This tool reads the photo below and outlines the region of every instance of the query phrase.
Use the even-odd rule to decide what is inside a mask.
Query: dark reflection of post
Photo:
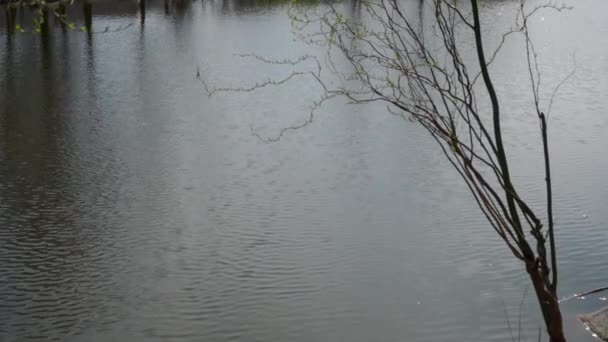
[[[5,8],[5,20],[7,35],[10,31],[11,26],[10,24],[10,20],[9,5],[6,5]]]
[[[92,101],[96,101],[96,86],[95,75],[96,73],[95,56],[93,34],[91,27],[92,19],[92,6],[85,12],[85,22],[89,22],[86,33],[86,66],[87,82],[88,98]],[[93,108],[92,104],[89,108]],[[86,19],[87,14],[89,19]]]
[[[48,10],[45,6],[42,10],[42,19],[40,25],[41,54],[42,67],[43,73],[49,68],[49,61],[51,58],[50,44],[49,33],[50,35],[49,28],[49,15]],[[45,75],[41,75],[44,77]]]
[[[61,52],[58,52],[57,55],[62,56],[62,59],[67,59],[70,55],[70,49],[69,45],[68,32],[66,29],[61,29],[61,44],[62,42],[61,48],[62,48]],[[68,64],[62,64],[62,71],[61,80],[67,84],[70,83],[71,73],[70,73],[74,67]]]
[[[145,2],[145,0],[140,0],[140,11],[142,16],[140,24],[139,46],[137,47],[137,51],[141,54],[137,64],[141,67],[142,62],[143,60],[144,54],[143,52],[145,48],[145,4],[143,9],[142,10],[141,3],[141,2]]]
[[[85,26],[86,29],[89,33],[92,32],[92,4],[89,0],[84,0],[83,3],[83,11]]]
[[[143,22],[140,27],[140,31],[139,40],[138,44],[135,49],[136,50],[137,62],[136,64],[138,68],[137,77],[137,82],[139,93],[138,95],[143,96],[145,93],[143,88],[147,86],[146,79],[146,51],[145,32]],[[144,109],[142,112],[146,112]]]
[[[51,126],[55,124],[56,117],[54,116],[56,96],[55,92],[57,87],[54,83],[56,80],[55,76],[54,78],[55,60],[53,55],[52,40],[50,36],[48,19],[49,16],[48,9],[43,9],[43,20],[41,24],[41,33],[40,33],[42,45],[41,54],[42,71],[40,77],[41,79],[40,84],[41,107],[45,109],[38,112],[46,117],[41,120],[44,121],[48,120],[48,124],[44,126]]]
[[[92,3],[88,0],[84,0],[83,3],[83,12],[86,31],[87,37],[87,46],[88,50],[92,49],[93,38],[92,21],[93,23],[92,12]]]
[[[140,19],[140,23],[142,28],[145,23],[146,9],[146,0],[139,0],[139,5]]]
[[[418,14],[420,26],[419,36],[420,35],[424,40],[424,0],[419,0],[418,3]]]
[[[169,0],[164,0],[164,10],[166,15],[168,15],[170,13],[169,8]]]
[[[5,7],[6,23],[7,34],[10,38],[14,34],[16,26],[16,8],[8,4]]]
[[[191,1],[189,0],[175,0],[174,3],[175,10],[177,14],[181,17],[183,17],[191,5]]]
[[[173,3],[175,22],[175,28],[181,33],[183,33],[183,27],[186,22],[185,18],[186,14],[190,12],[192,3],[191,0],[174,0]]]
[[[13,47],[13,42],[12,33],[7,32],[6,37],[5,47],[6,51],[6,57],[7,61],[11,61],[12,61]],[[6,65],[10,65],[9,64],[8,62],[4,64]],[[7,67],[7,72],[9,71],[8,66]]]
[[[15,68],[13,64],[14,62],[14,46],[13,48],[14,41],[12,37],[12,32],[11,27],[7,27],[7,31],[5,47],[5,59],[0,64],[0,68],[4,68],[3,74],[5,75],[3,84],[0,84],[0,100],[3,105],[0,108],[0,128],[7,126],[4,121],[9,114],[3,111],[10,112],[10,107],[9,105],[16,95],[15,90],[14,74]],[[10,10],[7,5],[7,25],[12,25],[13,30],[15,26],[14,21],[14,16],[9,13]],[[1,133],[0,130],[0,136],[7,135]],[[0,145],[4,151],[5,150],[4,146]],[[13,20],[10,23],[9,20]]]
[[[6,17],[6,33],[8,36],[12,36],[14,32],[15,28],[15,20],[16,12],[14,8],[8,4],[4,8],[4,13]]]

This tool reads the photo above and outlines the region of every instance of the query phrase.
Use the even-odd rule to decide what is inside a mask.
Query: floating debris
[[[594,336],[604,341],[608,341],[608,306],[603,308],[596,312],[590,314],[580,315],[579,318],[590,330]]]

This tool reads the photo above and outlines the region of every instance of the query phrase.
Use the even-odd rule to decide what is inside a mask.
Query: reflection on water
[[[294,133],[275,144],[264,144],[251,135],[250,126],[267,135],[306,116],[310,104],[320,94],[313,84],[302,83],[235,96],[205,97],[194,74],[198,65],[214,81],[230,84],[253,83],[262,77],[282,77],[288,70],[231,57],[234,53],[253,52],[275,57],[290,57],[312,52],[292,39],[285,1],[169,1],[76,3],[65,10],[78,26],[91,26],[87,32],[66,29],[49,14],[40,34],[13,32],[17,21],[26,28],[32,15],[25,11],[5,11],[0,31],[0,324],[0,341],[44,340],[251,341],[470,341],[511,341],[505,308],[514,328],[521,298],[528,292],[522,311],[524,336],[534,338],[539,317],[525,276],[477,212],[464,188],[423,131],[384,114],[383,108],[328,103],[311,126]],[[608,118],[604,115],[607,104],[608,45],[607,4],[600,0],[580,0],[571,13],[544,16],[535,25],[547,85],[559,81],[572,64],[567,57],[575,50],[579,71],[555,104],[551,125],[562,270],[563,294],[605,285],[608,187],[605,182]],[[542,205],[542,167],[537,164],[536,123],[529,109],[515,47],[509,44],[494,70],[507,110],[505,122],[518,181],[536,207]],[[509,25],[505,10],[509,2],[487,3],[483,9],[489,41]],[[588,337],[573,316],[598,307],[593,299],[566,305],[566,324],[572,340],[583,341]],[[423,1],[403,1],[411,13],[425,14]],[[365,19],[352,5],[352,18]]]

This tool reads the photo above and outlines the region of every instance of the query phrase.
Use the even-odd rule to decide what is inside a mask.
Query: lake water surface
[[[290,70],[232,56],[251,52],[275,58],[295,57],[312,51],[293,38],[285,4],[271,2],[200,0],[178,4],[148,3],[143,21],[135,3],[93,4],[93,34],[54,28],[46,35],[26,33],[9,36],[2,21],[0,47],[0,341],[499,341],[511,341],[521,327],[523,341],[534,341],[541,322],[523,266],[515,262],[476,209],[465,187],[422,128],[389,115],[382,106],[350,106],[338,101],[327,103],[317,114],[312,125],[285,135],[278,143],[264,143],[251,132],[270,137],[283,127],[302,121],[321,89],[305,80],[252,93],[222,94],[209,98],[195,76],[198,67],[204,77],[217,84],[245,86],[267,78],[285,76]],[[608,2],[601,0],[568,1],[575,9],[564,13],[542,13],[532,22],[545,84],[549,90],[572,70],[574,54],[577,73],[562,89],[554,105],[550,123],[561,272],[561,296],[608,284],[608,95]],[[492,69],[502,99],[511,160],[519,185],[531,203],[541,211],[544,194],[537,123],[533,113],[519,44],[508,44]],[[516,1],[484,1],[485,35],[490,46],[513,19],[507,14]],[[597,297],[565,303],[565,323],[571,341],[593,341],[576,320],[576,314],[595,310],[608,303]],[[402,0],[409,10],[419,11],[419,1]]]

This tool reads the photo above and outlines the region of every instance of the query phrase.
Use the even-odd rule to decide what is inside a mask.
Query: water
[[[274,136],[280,128],[303,121],[320,90],[307,80],[253,93],[225,94],[207,98],[195,75],[198,66],[203,76],[218,84],[240,85],[286,75],[290,70],[233,57],[235,53],[255,52],[270,57],[294,57],[311,51],[292,39],[285,4],[271,2],[185,1],[180,6],[149,2],[144,22],[135,3],[93,4],[93,34],[52,28],[45,39],[37,34],[8,35],[4,28],[0,34],[0,309],[0,340],[132,341],[511,341],[521,320],[524,340],[535,340],[540,319],[528,280],[475,209],[468,194],[431,139],[420,128],[386,114],[382,107],[345,105],[338,101],[328,103],[316,116],[313,124],[269,145],[252,135]],[[574,52],[578,71],[556,99],[550,123],[563,296],[607,284],[608,186],[604,178],[607,166],[608,25],[605,20],[608,4],[600,0],[579,0],[573,10],[559,15],[544,13],[533,25],[542,62],[543,84],[554,85],[571,70]],[[529,100],[517,44],[508,44],[493,69],[505,107],[505,125],[516,179],[534,206],[540,208],[544,194],[536,126]],[[604,301],[591,297],[565,303],[565,324],[572,341],[591,341],[575,314],[599,309]],[[483,9],[489,43],[508,23],[509,2],[486,2]],[[79,7],[71,15],[82,25]],[[406,2],[414,11],[419,2]]]

